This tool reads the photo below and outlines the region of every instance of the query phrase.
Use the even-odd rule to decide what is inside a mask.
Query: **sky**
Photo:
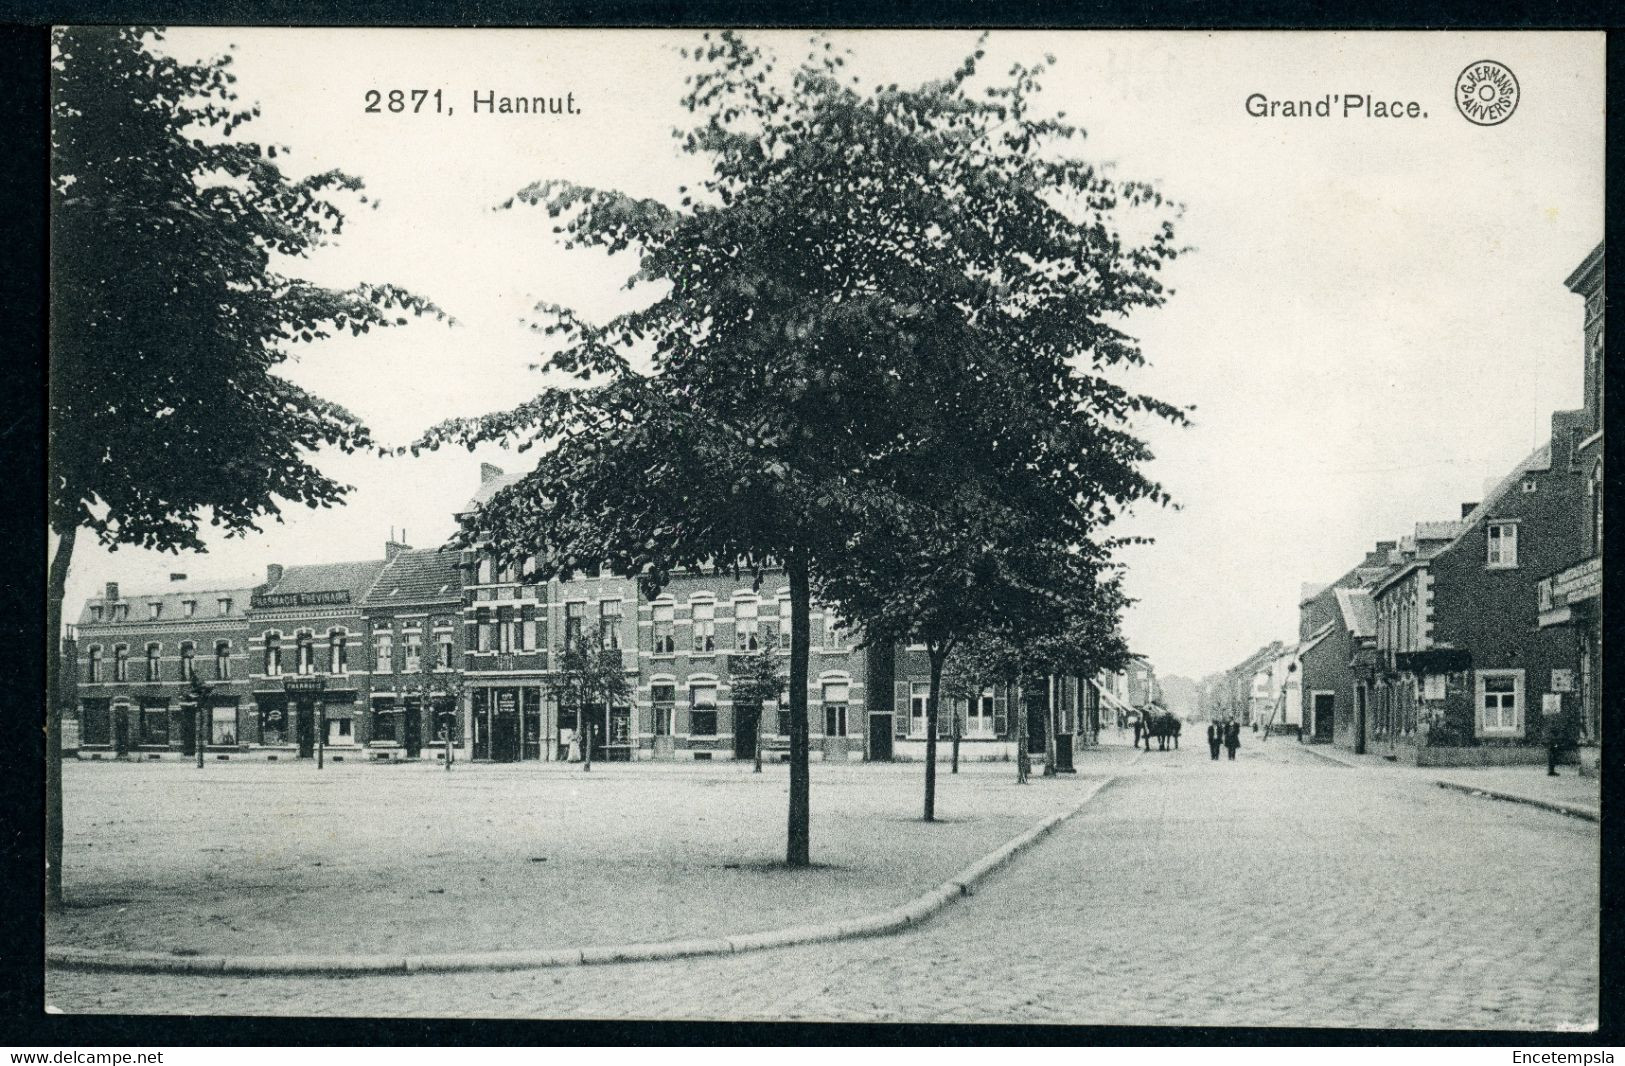
[[[985,70],[1056,57],[1038,104],[1086,128],[1085,155],[1182,203],[1177,236],[1192,248],[1166,271],[1172,297],[1127,323],[1149,360],[1127,383],[1194,411],[1191,427],[1144,426],[1156,458],[1148,467],[1179,507],[1138,507],[1118,529],[1156,541],[1122,553],[1134,605],[1123,622],[1128,641],[1164,674],[1202,675],[1229,667],[1269,640],[1295,640],[1300,585],[1334,581],[1379,539],[1395,539],[1421,520],[1449,519],[1545,439],[1551,411],[1581,405],[1581,304],[1562,281],[1603,236],[1604,35],[1598,34],[1040,32],[993,33]],[[220,29],[172,29],[163,48],[182,58],[231,52],[240,95],[263,110],[244,135],[292,149],[281,161],[294,174],[338,168],[362,178],[378,208],[355,203],[341,241],[289,269],[326,285],[392,281],[436,301],[458,324],[430,322],[301,347],[286,376],[361,415],[381,442],[404,443],[438,420],[504,409],[535,395],[543,343],[522,322],[542,299],[598,319],[626,306],[630,260],[559,248],[544,210],[496,208],[530,182],[556,177],[670,201],[702,172],[671,137],[695,31]],[[160,588],[173,571],[218,588],[262,581],[265,565],[380,558],[392,530],[420,548],[443,542],[487,461],[518,471],[534,460],[493,447],[396,458],[319,453],[320,467],[355,490],[338,510],[287,509],[284,523],[180,557],[80,543],[68,583],[68,616],[112,579],[127,593]],[[831,34],[864,87],[945,77],[976,44],[976,33],[863,31]],[[1451,102],[1457,74],[1485,57],[1511,68],[1522,94],[1512,118],[1492,128],[1466,122]],[[1335,95],[1418,102],[1423,118],[1284,118],[1247,115],[1252,93],[1293,101]],[[573,96],[578,115],[474,115],[473,94]],[[367,90],[439,89],[449,113],[367,114]],[[804,32],[748,33],[790,63],[806,51]]]

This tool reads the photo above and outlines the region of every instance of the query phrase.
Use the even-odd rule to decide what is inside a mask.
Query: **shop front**
[[[474,759],[504,762],[551,760],[556,756],[557,732],[552,722],[544,720],[542,692],[540,685],[475,687],[471,694],[472,755]]]

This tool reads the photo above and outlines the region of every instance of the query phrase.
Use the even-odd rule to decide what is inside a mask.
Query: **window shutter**
[[[1005,738],[1008,731],[1008,700],[1006,687],[1001,685],[994,688],[994,727],[995,735],[1001,739]]]
[[[894,735],[898,738],[906,738],[909,733],[909,684],[904,681],[896,681],[894,687]]]

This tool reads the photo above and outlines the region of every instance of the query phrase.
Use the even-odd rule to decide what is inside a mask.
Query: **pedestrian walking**
[[[1548,776],[1560,776],[1556,768],[1559,756],[1572,742],[1567,726],[1567,717],[1563,714],[1560,700],[1549,697],[1543,704],[1543,729],[1548,757]]]
[[[1171,720],[1171,733],[1174,749],[1178,751],[1179,745],[1179,740],[1182,729],[1182,724],[1180,719],[1175,715]]]
[[[1134,746],[1139,748],[1142,729],[1142,716],[1137,716],[1133,724]],[[1149,737],[1147,740],[1147,749],[1149,749]]]
[[[1217,761],[1225,736],[1225,726],[1216,720],[1212,720],[1207,728],[1207,739],[1210,751],[1210,756],[1213,761]]]
[[[1225,730],[1225,746],[1230,760],[1235,760],[1236,752],[1240,745],[1240,727],[1238,722],[1232,719]]]

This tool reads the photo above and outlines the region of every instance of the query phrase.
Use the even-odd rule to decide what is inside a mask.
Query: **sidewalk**
[[[1302,745],[1302,750],[1325,760],[1349,767],[1430,779],[1442,787],[1465,792],[1479,792],[1494,798],[1531,805],[1595,821],[1599,820],[1601,783],[1595,750],[1581,750],[1586,772],[1583,777],[1578,766],[1562,766],[1557,777],[1548,776],[1545,765],[1490,767],[1410,767],[1397,765],[1377,755],[1357,755],[1326,745]]]

